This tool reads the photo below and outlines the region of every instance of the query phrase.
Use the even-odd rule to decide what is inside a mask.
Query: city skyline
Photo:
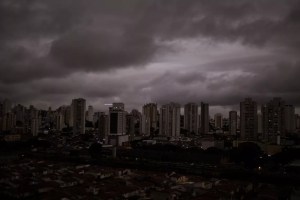
[[[86,105],[86,112],[88,112],[88,108],[91,107],[93,108],[93,113],[100,112],[108,113],[109,111],[110,106],[114,104],[115,103],[122,103],[126,105],[126,107],[125,111],[129,112],[133,110],[136,110],[142,113],[143,111],[143,107],[148,104],[153,104],[157,105],[157,108],[161,108],[164,104],[159,104],[156,102],[145,102],[140,105],[136,107],[128,107],[128,105],[124,102],[114,102],[102,104],[105,106],[101,108],[103,109],[95,108],[93,104],[92,106],[84,97],[78,97],[73,99],[83,99],[87,102]],[[239,101],[236,105],[232,105],[229,107],[225,108],[219,112],[221,110],[217,109],[214,109],[216,108],[207,102],[209,105],[208,110],[209,108],[209,116],[212,120],[213,119],[215,115],[221,114],[224,117],[229,118],[229,115],[231,111],[236,111],[239,115],[240,113],[240,102],[246,99],[247,98],[252,98],[250,97],[246,97],[244,98],[239,100]],[[2,100],[0,98],[0,102],[3,102],[8,101],[11,106],[11,108],[21,105],[30,108],[28,107],[32,106],[36,109],[41,110],[49,110],[50,108],[53,110],[58,110],[63,107],[68,106],[72,106],[72,98],[68,103],[60,105],[57,105],[57,107],[46,106],[41,108],[36,105],[29,104],[27,105],[22,104],[17,102],[13,102],[9,99],[6,98]],[[198,106],[199,116],[201,112],[201,102],[186,102],[181,104],[177,102],[171,100],[165,104],[175,103],[180,105],[180,115],[184,115],[185,106],[188,104],[194,104]],[[262,114],[262,112],[264,105],[274,98],[280,98],[281,100],[281,97],[271,97],[271,98],[264,102],[259,102],[255,99],[252,99],[257,102],[257,112],[258,114]],[[300,108],[295,107],[295,112],[296,114],[300,114]],[[286,102],[286,106],[292,105],[287,103]]]

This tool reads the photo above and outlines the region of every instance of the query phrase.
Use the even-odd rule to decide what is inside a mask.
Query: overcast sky
[[[183,104],[190,102],[199,103],[203,101],[210,103],[212,112],[226,112],[232,108],[237,109],[240,101],[247,97],[251,97],[262,104],[277,95],[289,103],[300,107],[300,0],[294,0],[141,0],[0,0],[0,99],[9,98],[15,103],[32,104],[42,109],[52,105],[54,109],[63,104],[70,104],[73,98],[83,97],[98,110],[106,110],[105,103],[124,102],[127,109],[138,108],[148,102],[157,102],[159,105],[173,101]]]

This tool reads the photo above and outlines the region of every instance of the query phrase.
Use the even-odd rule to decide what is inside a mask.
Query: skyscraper
[[[140,130],[142,129],[141,125],[142,119],[142,115],[138,110],[134,109],[127,115],[127,132],[129,135],[131,140],[132,139],[137,135],[140,135],[142,131]]]
[[[189,103],[185,105],[184,110],[184,128],[190,132],[196,134],[198,134],[199,130],[199,124],[198,109],[198,105],[195,103]]]
[[[180,104],[174,103],[172,102],[168,104],[162,106],[160,110],[160,135],[163,135],[173,137],[179,137],[180,135]]]
[[[98,116],[95,118],[97,118],[96,122],[98,122],[98,129],[100,136],[101,139],[103,139],[107,137],[108,135],[108,115],[105,114],[105,112],[96,112],[98,113],[94,113]]]
[[[208,134],[209,130],[209,104],[202,102],[201,103],[201,134]]]
[[[284,110],[284,117],[283,115],[284,120],[283,122],[284,128],[283,132],[284,136],[289,135],[295,133],[296,126],[295,119],[295,107],[292,105],[285,105]]]
[[[71,109],[73,125],[73,133],[76,134],[84,134],[85,132],[85,122],[86,104],[86,100],[82,98],[77,98],[79,99],[73,99],[72,102]]]
[[[65,129],[65,116],[63,112],[62,111],[59,111],[55,112],[55,121],[56,129],[61,131],[64,127]]]
[[[146,135],[149,135],[154,133],[158,128],[157,123],[158,125],[158,115],[157,104],[153,103],[149,103],[143,106],[142,117],[142,133]]]
[[[251,98],[247,98],[242,102],[240,104],[240,116],[241,136],[242,140],[257,140],[257,131],[258,127],[257,122],[257,102],[253,101]]]
[[[87,121],[93,122],[93,117],[94,113],[93,106],[89,105],[88,107],[87,116]]]
[[[236,135],[237,131],[237,122],[238,120],[237,111],[230,111],[229,114],[229,134],[232,135]]]
[[[126,124],[126,120],[127,112],[123,109],[125,108],[124,103],[113,103],[112,107],[109,108],[108,126],[108,130],[109,136],[108,135],[109,144],[117,146],[120,146],[127,142],[128,142],[128,136],[126,128],[127,122]]]
[[[215,127],[216,129],[221,130],[223,127],[223,115],[220,113],[218,113],[214,115]]]
[[[32,106],[31,105],[29,110],[30,118],[30,129],[32,136],[37,136],[39,132],[40,122],[41,124],[41,118],[40,114],[38,110]]]
[[[112,135],[125,135],[126,133],[126,113],[124,109],[124,104],[122,103],[113,103],[112,107],[109,108],[109,134]]]
[[[271,100],[266,104],[262,105],[261,111],[262,113],[263,127],[263,131],[264,139],[270,142],[275,142],[276,140],[277,135],[283,135],[284,129],[284,114],[285,102],[280,98],[276,97]]]

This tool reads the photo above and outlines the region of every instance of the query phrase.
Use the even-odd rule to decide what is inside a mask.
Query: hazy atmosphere
[[[92,1],[66,0],[62,1],[44,0],[21,1],[17,0],[1,0],[0,5],[0,96],[25,105],[33,104],[40,108],[55,107],[64,104],[70,104],[73,98],[82,97],[97,109],[107,109],[103,104],[121,101],[125,103],[127,109],[136,108],[140,109],[143,104],[149,102],[166,103],[173,101],[183,104],[191,101],[196,102],[204,101],[210,103],[212,112],[226,111],[234,106],[238,109],[239,102],[246,97],[251,97],[262,104],[275,96],[282,97],[285,101],[299,107],[300,99],[300,83],[299,79],[300,69],[300,1],[294,0],[277,1],[239,0],[212,1],[208,0],[194,0],[186,1],[178,0],[166,1],[160,0]]]

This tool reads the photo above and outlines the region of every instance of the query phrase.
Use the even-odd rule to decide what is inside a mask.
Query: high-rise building
[[[201,103],[201,128],[200,126],[201,130],[201,134],[208,134],[209,132],[209,122],[210,124],[209,119],[209,104],[202,102]]]
[[[229,134],[232,135],[236,135],[237,131],[237,122],[238,120],[237,111],[230,111],[229,114]]]
[[[93,117],[94,113],[93,106],[89,105],[88,107],[87,116],[87,121],[93,122]]]
[[[223,115],[220,113],[218,113],[214,115],[214,118],[215,124],[214,124],[216,129],[221,130],[223,127]]]
[[[158,128],[158,115],[157,104],[153,103],[149,103],[143,106],[142,117],[142,133],[146,135],[149,135],[154,133]]]
[[[25,113],[26,108],[23,106],[19,104],[17,105],[13,108],[13,112],[15,113],[16,117],[16,126],[21,127],[19,126],[24,127]]]
[[[284,113],[285,103],[281,98],[275,97],[277,98],[274,98],[266,104],[262,105],[261,111],[262,115],[263,127],[263,133],[264,139],[270,142],[275,142],[278,135],[283,135],[284,129]]]
[[[127,113],[124,109],[125,107],[123,103],[113,103],[112,107],[109,108],[108,127],[108,134],[109,132],[108,139],[108,143],[115,146],[120,146],[127,142],[128,142],[128,136],[126,128],[127,126],[126,119]]]
[[[283,124],[284,128],[283,132],[284,136],[289,135],[295,133],[296,128],[295,119],[295,107],[292,105],[285,105],[284,110],[284,119]]]
[[[127,133],[129,134],[130,140],[133,140],[135,136],[141,135],[142,131],[141,122],[142,124],[142,115],[138,110],[134,109],[129,113],[128,113],[126,117],[127,127]]]
[[[29,111],[30,119],[29,117],[30,121],[30,132],[32,136],[36,136],[38,135],[41,122],[41,119],[40,114],[38,110],[32,106],[30,106]]]
[[[168,104],[162,106],[160,110],[160,135],[163,135],[171,137],[179,137],[180,135],[180,104],[174,103],[172,102]]]
[[[253,101],[251,98],[247,98],[242,102],[240,104],[240,117],[241,135],[241,139],[244,140],[257,140],[257,132],[258,128],[257,119],[257,102]]]
[[[100,136],[100,138],[105,139],[103,138],[107,138],[108,134],[108,115],[105,114],[105,112],[97,112],[97,114],[95,113],[98,117],[97,116],[97,121],[95,122],[98,122],[98,129]]]
[[[189,103],[185,105],[184,110],[184,128],[190,132],[191,133],[198,134],[199,130],[199,124],[198,109],[198,105],[195,103]]]
[[[113,103],[112,107],[109,108],[109,134],[112,135],[125,135],[126,133],[126,113],[124,109],[124,104],[122,103]]]
[[[79,99],[73,99],[72,102],[71,109],[73,125],[73,133],[76,134],[84,134],[85,132],[85,122],[86,104],[86,100],[82,98],[77,98]]]
[[[110,109],[117,110],[121,110],[125,111],[125,107],[124,103],[120,102],[116,102],[118,103],[113,103],[111,108],[110,106]]]
[[[65,116],[63,112],[64,111],[56,111],[54,115],[55,116],[55,120],[56,130],[57,130],[61,131],[64,127],[65,129]]]

